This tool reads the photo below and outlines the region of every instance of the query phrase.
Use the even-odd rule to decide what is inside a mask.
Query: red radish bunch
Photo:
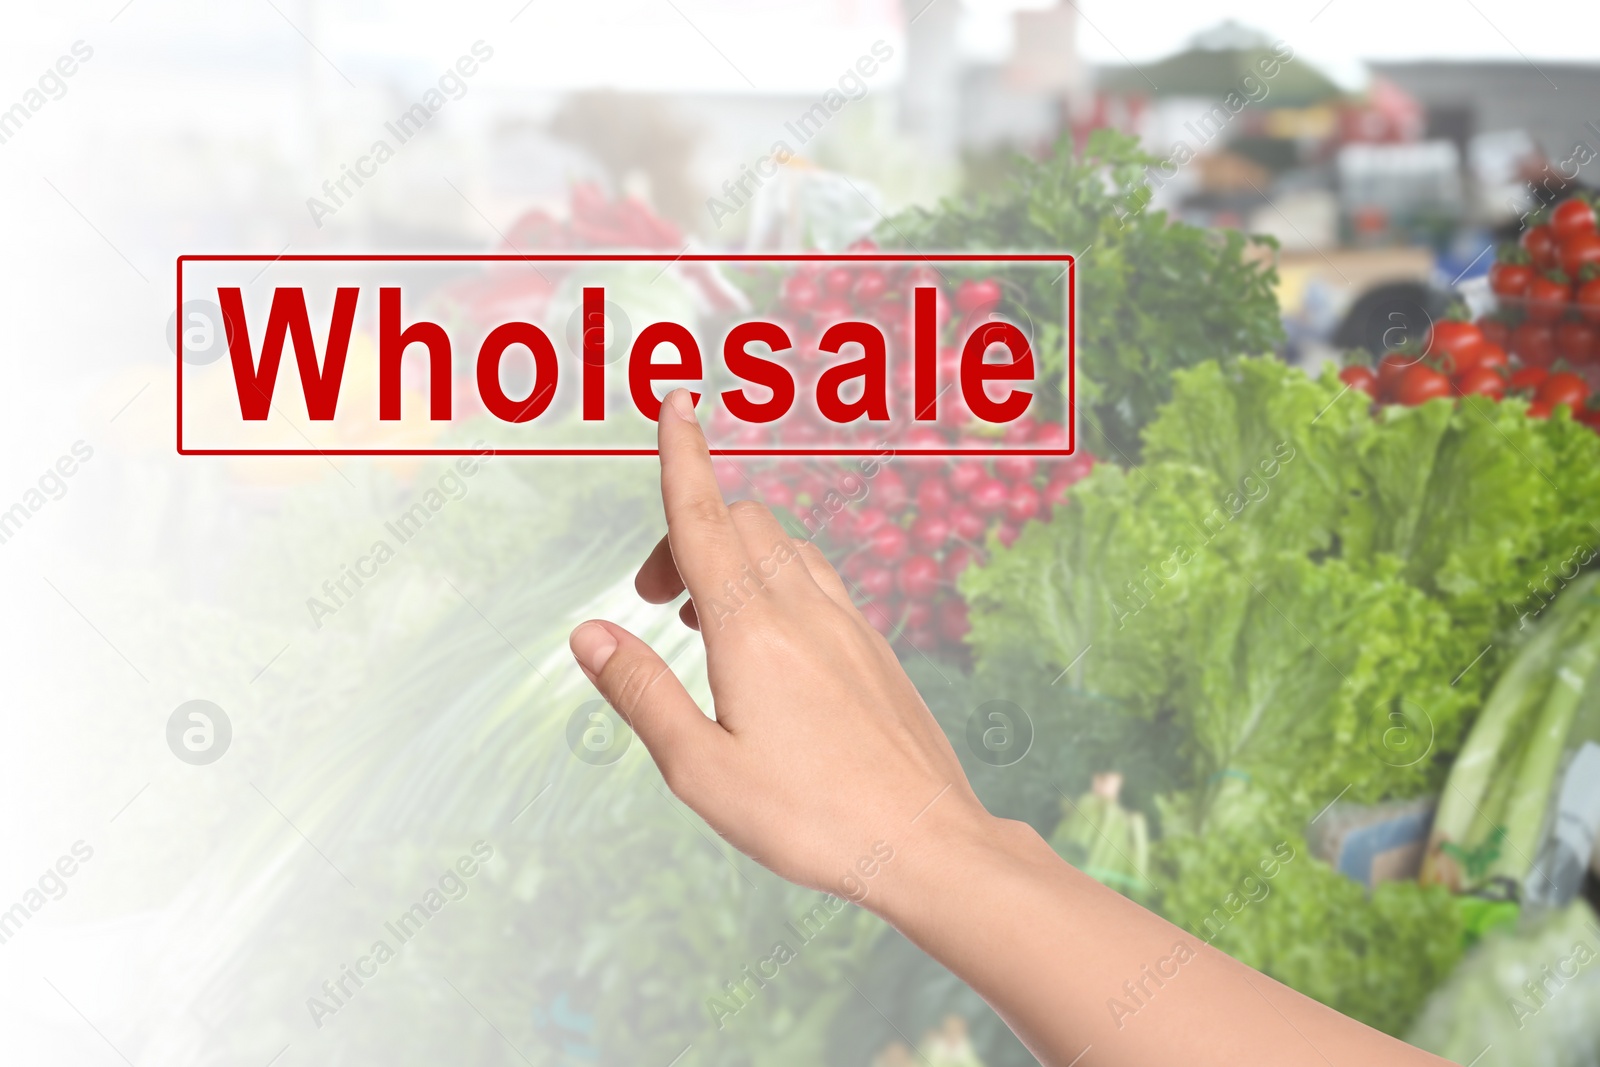
[[[829,556],[868,620],[905,652],[964,656],[968,609],[955,584],[967,567],[981,562],[994,542],[1009,546],[1029,520],[1045,521],[1096,461],[1086,453],[1067,458],[1024,456],[919,457],[902,451],[963,449],[981,452],[1007,448],[1060,449],[1068,444],[1065,426],[1025,417],[1002,428],[975,420],[952,389],[938,397],[938,420],[906,429],[902,419],[886,430],[864,422],[843,428],[796,409],[778,429],[740,424],[722,413],[712,425],[713,446],[745,448],[797,448],[810,443],[858,441],[878,454],[869,460],[718,461],[718,478],[728,496],[750,496],[792,510]],[[939,320],[954,334],[961,318],[985,316],[1003,301],[1001,283],[989,278],[961,281],[947,297],[945,280],[928,266],[869,263],[801,266],[778,284],[779,314],[795,325],[795,338],[849,318],[874,321],[889,341],[891,379],[910,370],[907,291],[916,285],[939,287]],[[959,351],[941,348],[939,379],[948,383],[958,371]],[[799,378],[816,354],[800,340],[795,356]]]
[[[1066,501],[1068,489],[1091,470],[1096,460],[1085,454],[1062,459],[1007,456],[942,458],[893,455],[867,476],[854,464],[831,465],[832,476],[788,459],[769,469],[752,472],[742,489],[729,483],[744,476],[724,465],[720,472],[726,490],[788,507],[800,517],[840,572],[870,622],[900,646],[927,654],[960,654],[968,628],[966,604],[956,589],[956,581],[969,565],[982,562],[993,540],[1009,547],[1029,520],[1047,521],[1053,509]],[[1065,429],[1024,420],[1007,429],[1006,446],[1064,447]],[[890,449],[979,447],[978,443],[936,430],[912,430]],[[835,506],[846,500],[835,514],[826,503],[831,490]]]
[[[503,251],[533,253],[589,248],[664,249],[678,250],[683,242],[682,232],[676,225],[658,215],[637,199],[627,196],[610,201],[595,183],[576,183],[571,190],[571,210],[568,218],[562,221],[539,209],[529,210],[515,221],[504,236]]]

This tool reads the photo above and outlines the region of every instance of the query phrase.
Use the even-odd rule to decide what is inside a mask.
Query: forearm
[[[721,615],[704,632],[717,715],[708,719],[659,655],[623,628],[604,621],[585,622],[571,636],[578,664],[648,747],[669,787],[727,840],[798,885],[840,892],[879,913],[986,998],[1043,1062],[1054,1067],[1180,1063],[1206,1067],[1242,1064],[1304,1065],[1441,1063],[1322,1007],[1229,959],[1067,865],[1028,826],[988,816],[966,778],[956,752],[905,674],[893,650],[855,607],[850,590],[811,542],[791,539],[769,510],[747,502],[726,507],[687,391],[671,393],[658,427],[668,534],[642,567],[636,583],[644,599],[666,605],[687,588],[693,602],[708,607],[760,570],[760,595],[744,602],[731,624]],[[682,616],[698,628],[702,613],[695,607]]]
[[[1361,1025],[1255,972],[1068,865],[1027,825],[1003,820],[975,821],[954,812],[955,818],[931,823],[903,847],[868,905],[983,996],[1044,1064],[1063,1067],[1091,1048],[1083,1063],[1103,1067],[1178,1061],[1204,1067],[1266,1062],[1313,1067],[1343,1064],[1436,1064],[1444,1062]]]

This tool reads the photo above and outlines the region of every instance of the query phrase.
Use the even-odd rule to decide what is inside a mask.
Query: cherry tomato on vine
[[[1486,342],[1508,348],[1511,331],[1511,326],[1503,319],[1486,317],[1479,319],[1477,324]]]
[[[1376,379],[1378,391],[1377,395],[1379,400],[1391,400],[1396,386],[1407,370],[1419,363],[1419,357],[1392,352],[1385,355],[1378,361]]]
[[[1536,276],[1531,282],[1525,298],[1528,317],[1531,321],[1552,323],[1560,319],[1567,309],[1572,296],[1572,288],[1565,275],[1558,272],[1550,272]]]
[[[1408,369],[1399,380],[1395,390],[1395,401],[1406,406],[1416,406],[1436,398],[1453,396],[1451,380],[1443,374],[1423,364],[1419,364]]]
[[[1344,367],[1339,373],[1339,378],[1345,385],[1365,393],[1370,397],[1376,397],[1378,389],[1378,376],[1371,368],[1356,364]]]
[[[1457,376],[1453,383],[1455,390],[1463,395],[1481,395],[1493,397],[1497,399],[1504,395],[1507,385],[1506,380],[1496,371],[1482,367],[1478,367]]]
[[[1514,371],[1508,379],[1507,386],[1509,391],[1529,391],[1536,390],[1545,380],[1549,375],[1548,370],[1540,366],[1525,366]]]
[[[1532,227],[1524,232],[1521,241],[1522,246],[1528,253],[1534,267],[1540,270],[1551,268],[1555,262],[1556,238],[1550,226],[1546,224],[1541,224]]]
[[[1554,334],[1556,351],[1560,357],[1574,363],[1591,363],[1600,353],[1600,330],[1595,325],[1581,318],[1565,320],[1555,327]]]
[[[1594,234],[1596,230],[1596,215],[1590,203],[1581,197],[1572,197],[1556,205],[1551,213],[1550,227],[1557,242],[1566,242],[1585,234]]]
[[[1489,281],[1491,290],[1500,298],[1512,300],[1521,299],[1525,294],[1534,276],[1534,268],[1526,263],[1501,261],[1494,264],[1489,270]]]
[[[1577,375],[1569,372],[1558,372],[1549,375],[1536,391],[1535,400],[1552,409],[1558,405],[1566,404],[1575,412],[1582,408],[1588,398],[1589,390],[1587,382]]]
[[[1473,369],[1484,369],[1493,371],[1499,374],[1504,374],[1509,367],[1510,359],[1505,349],[1498,345],[1486,343],[1475,355]]]
[[[1562,270],[1570,278],[1577,278],[1586,266],[1600,265],[1600,235],[1591,230],[1577,235],[1562,242],[1559,247],[1559,260]]]
[[[1555,359],[1554,329],[1551,324],[1530,319],[1518,325],[1511,335],[1511,351],[1526,364],[1539,367],[1548,367]]]
[[[1484,342],[1482,333],[1475,323],[1453,320],[1444,320],[1434,324],[1425,339],[1424,350],[1427,355],[1444,359],[1450,369],[1461,371],[1471,365],[1470,358]]]
[[[1585,320],[1600,325],[1600,271],[1595,276],[1581,283],[1575,296],[1575,307]]]

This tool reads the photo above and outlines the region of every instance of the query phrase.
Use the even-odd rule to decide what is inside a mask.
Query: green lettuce
[[[1030,524],[1016,543],[963,581],[973,615],[972,645],[979,672],[1029,673],[1114,699],[1127,714],[1171,717],[1191,767],[1190,786],[1208,790],[1220,774],[1244,774],[1308,817],[1342,789],[1352,801],[1414,795],[1436,784],[1497,657],[1461,677],[1499,634],[1536,606],[1528,582],[1600,538],[1600,437],[1563,419],[1529,420],[1515,402],[1467,401],[1369,413],[1363,397],[1274,361],[1245,359],[1226,367],[1210,363],[1176,375],[1172,400],[1146,430],[1146,463],[1130,470],[1101,466],[1048,523]]]
[[[1410,883],[1384,883],[1371,893],[1311,855],[1304,841],[1294,836],[1274,842],[1244,834],[1225,832],[1203,840],[1177,837],[1163,844],[1164,913],[1174,922],[1238,960],[1315,999],[1389,1034],[1402,1034],[1433,989],[1445,980],[1462,955],[1462,918],[1455,900],[1447,890]]]
[[[882,244],[930,255],[939,251],[1043,250],[1078,254],[1076,322],[1077,390],[1085,420],[1082,438],[1095,453],[1137,455],[1140,430],[1170,395],[1172,369],[1273,350],[1284,337],[1274,289],[1276,273],[1260,249],[1274,246],[1272,239],[1193,226],[1148,208],[1151,192],[1144,175],[1158,160],[1141,149],[1136,138],[1102,128],[1077,145],[1068,136],[1043,160],[1019,157],[1008,170],[1008,183],[991,195],[945,201],[932,210],[912,209],[886,222],[875,235]],[[1039,323],[1059,322],[1061,294],[1046,272],[1030,272],[1028,314]],[[1052,360],[1057,347],[1048,343],[1038,346]],[[1047,371],[1060,373],[1062,366],[1047,361]]]

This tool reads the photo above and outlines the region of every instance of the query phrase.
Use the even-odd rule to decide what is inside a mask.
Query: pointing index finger
[[[734,576],[745,561],[742,545],[734,527],[712,467],[707,441],[695,417],[692,398],[685,388],[672,391],[661,406],[658,429],[662,495],[673,559],[692,597],[716,595],[725,580]]]

